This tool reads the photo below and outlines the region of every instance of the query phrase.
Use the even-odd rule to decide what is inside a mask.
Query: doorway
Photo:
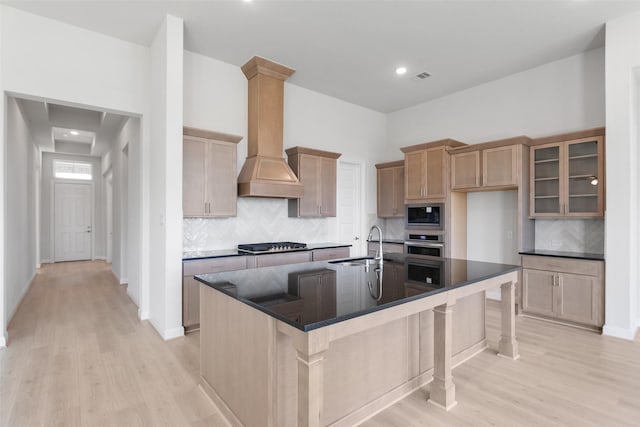
[[[93,199],[93,184],[87,183],[71,183],[55,182],[54,187],[54,258],[55,262],[64,261],[88,260],[92,258],[93,215],[92,211]]]
[[[361,239],[362,203],[362,166],[360,163],[340,161],[339,166],[338,189],[338,236],[340,242],[351,244],[353,249],[352,256],[358,256],[363,254],[363,239]]]

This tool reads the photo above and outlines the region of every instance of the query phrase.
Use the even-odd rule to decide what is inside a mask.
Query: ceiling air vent
[[[414,81],[415,82],[422,82],[426,79],[431,76],[431,74],[425,71],[426,72],[422,72],[411,77],[410,80]]]

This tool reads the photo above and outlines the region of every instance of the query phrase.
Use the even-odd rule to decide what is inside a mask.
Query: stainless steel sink
[[[365,266],[369,266],[375,263],[375,259],[368,257],[364,258],[358,258],[348,259],[329,261],[329,263],[334,264],[357,267]]]

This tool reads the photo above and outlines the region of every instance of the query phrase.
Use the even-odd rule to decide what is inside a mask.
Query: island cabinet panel
[[[605,187],[604,158],[604,136],[601,135],[537,145],[530,147],[531,152],[530,161],[531,180],[530,193],[530,217],[604,217],[604,191]],[[550,139],[545,137],[542,142]]]
[[[236,176],[237,164],[236,158],[237,144],[242,137],[214,132],[190,128],[184,128],[183,145],[183,217],[229,217],[236,216],[237,186]]]
[[[573,324],[595,328],[601,328],[604,322],[604,262],[600,261],[582,260],[546,257],[523,256],[523,280],[522,293],[523,313],[567,322]]]
[[[303,196],[298,199],[288,199],[289,217],[336,217],[337,171],[337,159],[341,154],[300,147],[294,147],[286,150],[288,157],[288,163],[304,187]]]
[[[456,153],[455,148],[451,153],[451,189],[459,191],[489,190],[497,188],[515,188],[519,186],[521,155],[521,146],[516,144],[491,148],[468,152]]]
[[[377,211],[378,217],[385,218],[404,217],[404,162],[392,162],[381,164],[376,164],[377,172]]]

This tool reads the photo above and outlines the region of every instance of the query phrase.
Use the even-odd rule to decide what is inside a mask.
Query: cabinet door
[[[482,154],[483,158],[483,175],[482,186],[486,187],[495,186],[518,186],[518,180],[517,146],[502,147],[484,150]]]
[[[304,188],[303,198],[298,199],[298,212],[299,216],[314,217],[320,216],[319,210],[320,165],[320,159],[316,157],[305,155],[300,155],[299,162],[299,175],[298,177]]]
[[[476,151],[468,153],[455,154],[451,156],[451,163],[452,167],[451,171],[452,187],[453,190],[462,189],[474,188],[479,186],[480,168],[480,153]]]
[[[183,141],[183,214],[185,217],[200,216],[204,216],[206,212],[205,201],[206,147],[205,142],[185,137]]]
[[[319,183],[320,193],[320,205],[319,203],[320,216],[327,217],[336,217],[336,198],[337,176],[337,161],[334,159],[324,158],[320,158],[320,179]]]
[[[405,176],[404,171],[404,167],[397,167],[393,168],[394,172],[394,212],[393,216],[403,218],[404,216],[404,182]]]
[[[192,330],[198,327],[200,322],[200,294],[199,296],[200,288],[200,282],[196,281],[192,276],[183,276],[183,325],[186,330]]]
[[[556,296],[555,287],[556,273],[538,270],[523,269],[523,311],[550,316],[555,316]]]
[[[564,208],[563,212],[565,216],[603,216],[604,210],[604,203],[603,192],[604,186],[603,145],[601,137],[568,142],[566,146],[567,161],[566,168],[568,174],[566,195],[568,199],[564,201]]]
[[[420,200],[425,198],[424,192],[425,186],[426,167],[423,150],[405,154],[405,197],[406,201]]]
[[[394,168],[377,169],[377,209],[378,217],[384,218],[393,217],[394,213],[395,196],[394,179],[395,172]]]
[[[562,173],[561,166],[561,148],[560,144],[551,144],[535,147],[531,147],[531,201],[530,212],[532,217],[556,217],[561,215],[561,177]]]
[[[559,304],[557,308],[557,316],[563,319],[595,326],[602,326],[601,305],[602,300],[600,283],[597,277],[574,274],[563,273],[559,273],[558,284],[558,290],[560,293]]]
[[[430,199],[435,198],[444,198],[445,196],[446,179],[445,174],[445,156],[446,154],[444,148],[436,148],[438,149],[428,150],[425,152],[426,158],[426,182],[425,189],[426,197]]]
[[[236,157],[236,146],[229,144],[212,141],[207,144],[207,179],[206,184],[207,188],[207,201],[209,204],[209,216],[224,217],[236,216],[237,196]]]

